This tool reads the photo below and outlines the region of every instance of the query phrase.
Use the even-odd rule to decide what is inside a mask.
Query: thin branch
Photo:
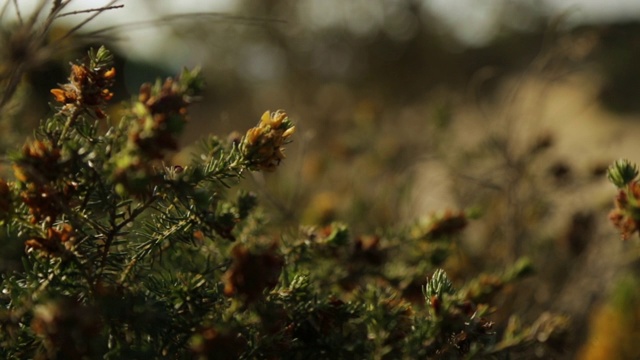
[[[54,2],[53,6],[42,27],[43,31],[43,34],[47,32],[56,18],[57,14],[58,14],[66,7],[70,4],[72,0],[68,0],[63,2],[60,0]]]
[[[135,258],[133,258],[127,265],[120,277],[118,284],[119,285],[121,286],[124,282],[133,268],[136,264],[137,263],[137,259]]]
[[[185,19],[188,20],[201,19],[208,20],[212,18],[227,21],[239,21],[237,22],[253,25],[262,25],[266,23],[275,23],[284,24],[288,22],[280,19],[267,18],[251,17],[211,12],[212,13],[185,13],[161,17],[157,19],[115,25],[106,27],[86,33],[83,35],[90,37],[121,29],[132,30],[148,28],[149,26],[170,25],[172,22]]]
[[[132,212],[130,216],[119,224],[114,227],[109,233],[105,241],[104,250],[102,256],[100,268],[101,274],[105,267],[110,248],[114,240],[119,234],[120,230],[128,224],[132,222],[150,206],[154,203],[157,197],[151,197],[143,204]]]
[[[173,243],[162,245],[163,240],[168,238],[172,235],[193,225],[193,217],[188,217],[166,229],[161,233],[156,232],[151,239],[141,246],[141,250],[131,258],[131,259],[120,276],[119,285],[122,285],[139,260],[141,260],[152,252],[153,247],[159,244],[161,245],[159,252],[161,253],[167,250]]]
[[[85,13],[96,12],[100,12],[115,9],[123,8],[125,6],[123,5],[112,5],[114,6],[109,6],[105,7],[88,9],[82,10],[73,11],[57,15],[56,18],[60,18],[62,17],[81,14]]]
[[[62,3],[62,0],[54,0],[52,6],[50,13],[50,16],[53,15],[58,12],[60,8],[64,6]],[[70,1],[72,0],[68,0],[67,3]]]
[[[23,26],[24,22],[22,18],[21,12],[17,2],[17,0],[13,0],[14,7],[16,12],[16,15],[21,26],[22,24]]]
[[[81,28],[94,19],[104,11],[104,10],[95,13],[71,29],[63,36],[58,41],[62,41],[69,37],[76,32]],[[104,8],[106,9],[111,7],[119,1],[120,0],[111,0]]]

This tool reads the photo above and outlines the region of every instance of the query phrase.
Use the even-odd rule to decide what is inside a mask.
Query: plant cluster
[[[627,240],[635,233],[639,231],[640,219],[640,183],[637,179],[638,174],[638,170],[636,165],[625,159],[622,159],[617,161],[609,167],[607,175],[611,183],[618,188],[618,193],[615,199],[615,208],[609,213],[609,218],[615,227],[619,229],[622,239]]]
[[[68,83],[50,91],[59,104],[54,115],[44,120],[21,150],[10,155],[15,179],[0,179],[0,224],[3,242],[23,247],[22,264],[3,271],[0,286],[0,353],[3,358],[76,359],[102,358],[297,359],[507,358],[518,351],[559,337],[567,324],[564,318],[546,315],[527,328],[514,315],[505,326],[492,322],[492,298],[509,284],[531,273],[531,264],[524,258],[502,273],[482,274],[458,287],[440,267],[455,254],[456,238],[470,220],[467,212],[445,212],[409,226],[356,235],[344,224],[275,230],[258,206],[257,196],[239,186],[247,171],[274,172],[284,157],[284,147],[291,141],[296,128],[284,111],[264,112],[258,124],[238,139],[225,141],[213,135],[206,138],[190,164],[166,164],[170,152],[177,150],[177,139],[188,122],[188,106],[197,99],[204,85],[199,70],[185,70],[177,77],[143,85],[118,123],[111,127],[105,106],[111,98],[115,71],[109,50],[90,50],[86,59],[72,64]]]
[[[612,287],[604,301],[599,304],[590,315],[590,324],[588,338],[580,350],[579,357],[586,360],[607,358],[628,359],[638,358],[640,352],[636,346],[640,329],[640,313],[638,309],[640,305],[639,276],[637,242],[635,244],[632,238],[638,231],[638,225],[640,221],[639,208],[640,190],[637,165],[626,159],[620,159],[611,164],[607,170],[608,180],[619,190],[614,199],[614,207],[609,214],[609,220],[620,233],[625,254],[625,265],[612,283]]]

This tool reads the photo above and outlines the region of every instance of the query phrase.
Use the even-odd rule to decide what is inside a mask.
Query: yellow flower
[[[285,157],[283,145],[287,143],[289,138],[294,134],[295,128],[289,119],[285,111],[281,110],[277,110],[274,114],[267,111],[262,115],[258,125],[248,130],[241,144],[241,150],[250,170],[274,171],[279,164]]]
[[[283,139],[287,139],[288,138],[295,133],[295,126],[292,127],[283,132],[282,137]]]

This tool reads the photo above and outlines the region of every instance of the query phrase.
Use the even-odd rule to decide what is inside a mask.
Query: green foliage
[[[423,291],[426,298],[430,299],[434,297],[441,297],[445,294],[452,294],[455,292],[453,286],[453,285],[447,277],[445,272],[441,269],[437,269],[427,283]]]
[[[382,359],[507,357],[514,348],[528,346],[536,341],[536,329],[514,328],[504,339],[488,318],[494,310],[488,302],[503,286],[530,273],[530,264],[524,260],[500,275],[481,275],[458,289],[440,267],[451,255],[457,235],[469,222],[464,212],[446,212],[426,222],[362,235],[352,234],[347,224],[335,223],[322,228],[270,229],[255,194],[238,188],[246,171],[274,171],[284,159],[284,149],[296,127],[283,110],[264,113],[256,127],[249,129],[241,140],[226,142],[209,135],[190,164],[164,164],[168,153],[177,149],[177,138],[187,123],[188,106],[197,98],[204,85],[198,70],[186,70],[178,77],[143,85],[121,120],[113,128],[105,125],[115,70],[108,50],[91,50],[86,60],[72,65],[69,83],[51,91],[60,104],[55,114],[43,121],[30,141],[11,157],[15,176],[13,181],[0,180],[0,218],[4,241],[26,247],[21,266],[2,273],[0,301],[0,355],[4,358],[74,359],[93,358],[339,359],[360,358]]]
[[[630,163],[627,159],[620,159],[610,166],[607,172],[607,177],[616,187],[621,188],[625,186],[635,179],[638,175],[638,170],[635,164]]]

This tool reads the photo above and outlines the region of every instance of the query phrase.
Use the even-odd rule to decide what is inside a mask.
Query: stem
[[[75,108],[71,115],[67,120],[61,133],[56,143],[57,148],[61,145],[62,140],[66,137],[67,133],[72,125],[75,124],[75,123],[78,118],[80,114],[80,110],[76,108]]]
[[[129,217],[113,227],[113,228],[109,233],[105,242],[104,249],[102,256],[100,267],[100,275],[96,278],[98,278],[103,274],[106,263],[110,249],[110,247],[122,228],[126,226],[133,221],[149,207],[153,204],[157,198],[156,196],[151,196],[146,202],[132,212]],[[128,267],[133,265],[129,264]]]
[[[134,255],[130,261],[125,268],[119,280],[119,284],[122,285],[137,262],[143,258],[145,251],[149,250],[149,254],[151,254],[151,248],[155,245],[152,243],[145,246],[138,254]],[[193,225],[194,219],[191,215],[176,224],[159,235],[158,240],[162,240],[167,238],[171,235],[175,233],[188,227]],[[171,243],[160,246],[159,253],[162,253],[171,247]],[[155,243],[156,244],[162,243],[154,239],[151,241],[157,241]]]
[[[135,265],[137,262],[137,258],[133,258],[127,265],[120,278],[118,282],[118,285],[122,285]]]

